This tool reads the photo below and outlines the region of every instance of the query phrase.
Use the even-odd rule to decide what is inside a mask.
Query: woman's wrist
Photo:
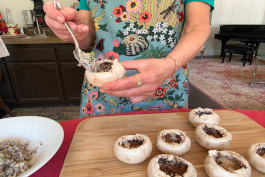
[[[176,58],[170,55],[169,54],[166,58],[165,56],[165,59],[169,59],[170,62],[171,60],[171,64],[173,60],[174,65],[173,63],[174,68],[173,72],[170,78],[173,78],[175,74],[178,69],[178,62]]]
[[[94,40],[87,35],[83,35],[85,36],[81,36],[77,38],[78,42],[79,42],[80,48],[85,49],[89,48],[90,47],[91,47],[95,40]]]

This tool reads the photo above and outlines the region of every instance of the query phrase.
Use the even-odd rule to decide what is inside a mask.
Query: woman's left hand
[[[132,103],[136,103],[141,101],[149,97],[154,94],[154,93],[166,79],[170,78],[175,70],[175,64],[173,60],[169,58],[159,59],[152,58],[150,59],[144,59],[129,61],[120,62],[126,70],[136,70],[140,73],[133,76],[116,81],[112,81],[104,84],[100,89],[100,91],[108,94],[113,96],[122,97],[129,97]]]

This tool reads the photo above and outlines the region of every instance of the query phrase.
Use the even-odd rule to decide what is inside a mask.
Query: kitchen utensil
[[[89,176],[98,177],[106,176],[111,177],[147,177],[147,167],[151,158],[161,153],[156,146],[156,141],[158,132],[164,129],[179,129],[187,133],[187,134],[191,140],[191,146],[190,151],[180,157],[182,157],[192,163],[196,167],[198,177],[208,177],[204,169],[204,160],[208,154],[208,150],[199,145],[194,138],[194,128],[190,123],[188,119],[188,112],[174,113],[138,114],[132,115],[120,115],[97,117],[87,119],[81,122],[77,127],[61,171],[60,177],[73,177],[71,176],[85,177]],[[214,111],[220,116],[220,125],[230,132],[234,138],[228,150],[234,151],[245,157],[246,155],[247,149],[251,144],[259,142],[264,142],[265,136],[265,129],[260,125],[245,115],[235,111],[223,110],[218,110]],[[124,163],[117,159],[114,153],[114,143],[120,136],[137,133],[146,134],[152,142],[153,148],[150,157],[140,164],[130,165]],[[260,172],[253,168],[252,169],[252,177],[265,177],[265,174]]]
[[[89,53],[87,53],[83,51],[79,48],[79,46],[78,42],[73,33],[71,29],[67,23],[66,20],[64,24],[71,35],[74,41],[75,45],[75,51],[74,49],[73,53],[75,57],[78,61],[84,68],[89,70],[91,72],[95,72],[95,59],[94,54],[93,52]],[[58,10],[62,10],[62,6],[61,3],[55,0],[54,1],[54,5]]]
[[[24,10],[23,9],[22,14],[24,18],[23,19],[27,27],[33,27],[34,26],[33,17],[33,11],[31,10]]]

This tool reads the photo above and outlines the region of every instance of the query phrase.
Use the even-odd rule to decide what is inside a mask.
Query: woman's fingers
[[[72,37],[66,27],[64,23],[65,22],[69,25],[76,37],[83,36],[87,34],[89,30],[88,26],[86,25],[84,16],[83,15],[72,8],[65,7],[61,10],[58,11],[55,7],[52,2],[49,2],[45,4],[43,9],[46,13],[45,18],[45,20],[47,24],[53,31],[56,35],[58,37],[65,41],[73,41]]]
[[[121,63],[126,70],[136,70],[142,66],[141,62],[142,64],[142,61],[140,60],[133,60],[131,61],[125,61],[121,62]]]
[[[65,20],[70,21],[72,21],[78,23],[84,23],[84,16],[80,13],[74,9],[72,8],[66,7],[61,10],[59,11],[64,15],[65,19]]]
[[[120,87],[120,90],[114,90],[106,89],[100,88],[100,91],[113,96],[120,97],[126,97],[143,96],[151,96],[154,92],[154,91],[150,89],[150,85],[148,84],[146,84],[139,87],[136,87],[128,89],[121,89]]]
[[[147,98],[151,96],[152,95],[148,96],[139,96],[131,97],[129,98],[132,103],[137,103],[142,101]]]
[[[62,24],[63,22],[64,24],[65,19],[64,15],[60,12],[57,9],[53,4],[49,2],[49,3],[44,4],[43,9],[46,14],[46,15],[50,17],[50,19],[57,21],[57,22]]]
[[[79,25],[71,21],[67,22],[68,24],[75,34],[80,34],[84,35],[88,33],[89,29],[87,25],[81,24]]]
[[[100,89],[100,91],[104,92],[110,95],[120,97],[127,97],[131,98],[133,102],[137,102],[142,99],[144,99],[152,95],[167,78],[171,71],[168,68],[168,61],[161,59],[148,59],[144,60],[127,61],[121,62],[125,69],[132,69],[136,70],[140,73],[123,79],[106,83]]]
[[[63,23],[66,21],[64,20],[76,22],[79,23],[84,23],[84,16],[80,13],[78,13],[75,9],[67,7],[65,7],[61,10],[57,10],[57,8],[50,2],[45,4],[44,3],[43,9],[46,14],[47,15],[52,19],[58,22],[59,23]]]
[[[64,24],[63,23],[59,23],[56,19],[55,21],[51,16],[46,15],[45,17],[45,21],[47,25],[53,29],[60,30],[66,30],[66,28]]]
[[[104,84],[102,88],[100,89],[104,90],[108,90],[117,91],[122,89],[123,90],[129,89],[132,88],[138,87],[138,82],[137,78],[139,79],[139,83],[140,81],[142,86],[145,83],[143,82],[144,78],[139,74],[136,74],[138,75],[127,77],[129,78],[126,78],[116,81],[109,82]]]

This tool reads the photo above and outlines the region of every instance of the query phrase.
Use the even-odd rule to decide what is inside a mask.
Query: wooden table
[[[195,167],[199,177],[207,176],[204,169],[204,160],[207,155],[207,150],[199,145],[194,138],[194,127],[188,122],[188,112],[173,113],[142,114],[130,115],[126,115],[99,117],[85,120],[80,123],[77,128],[72,142],[64,163],[60,176],[63,177],[70,177],[74,176],[83,177],[94,176],[92,177],[103,176],[114,177],[118,176],[131,177],[147,177],[147,166],[150,159],[160,153],[155,145],[157,133],[161,130],[166,129],[179,129],[185,131],[190,138],[192,143],[190,151],[182,156],[185,159],[191,162]],[[234,111],[221,110],[219,111],[214,111],[221,117],[220,125],[228,130],[233,136],[233,140],[228,150],[234,151],[246,157],[246,151],[249,146],[254,143],[265,141],[265,129],[245,115]],[[147,135],[151,139],[153,146],[153,150],[150,157],[142,163],[134,165],[125,164],[117,159],[113,151],[114,142],[122,135],[131,134],[135,134],[139,133]],[[262,173],[252,168],[252,177],[265,177],[265,174]]]

